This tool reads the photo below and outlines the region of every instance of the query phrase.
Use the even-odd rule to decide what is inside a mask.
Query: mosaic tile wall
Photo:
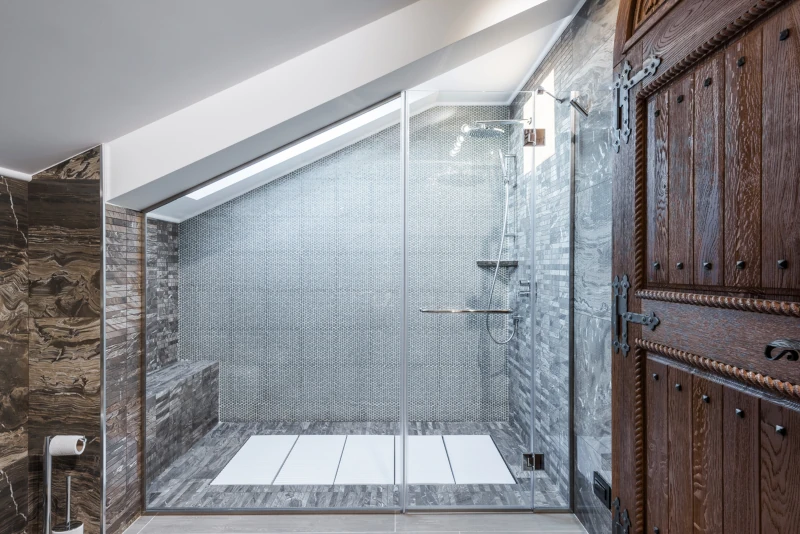
[[[106,413],[106,533],[111,534],[122,532],[142,513],[142,407],[143,343],[144,319],[143,315],[144,215],[139,212],[106,204]]]
[[[436,107],[412,117],[410,131],[410,166],[408,202],[409,244],[409,414],[413,421],[508,421],[508,377],[505,346],[493,343],[486,332],[484,315],[421,314],[419,308],[483,308],[487,306],[493,269],[477,266],[476,261],[495,258],[501,237],[504,205],[504,190],[499,151],[507,152],[508,135],[490,139],[467,137],[454,152],[462,126],[478,120],[508,119],[507,106]],[[508,269],[501,268],[492,308],[508,307],[507,289]],[[508,337],[509,316],[491,316],[490,324],[495,337],[501,339]]]
[[[400,304],[402,253],[402,186],[399,127],[392,127],[209,211],[180,224],[180,358],[195,361],[217,358],[220,362],[221,421],[394,421],[399,417]],[[457,156],[449,155],[462,125],[477,119],[507,118],[507,107],[435,107],[412,119],[410,203],[410,418],[419,421],[504,421],[508,419],[508,381],[504,347],[490,344],[479,316],[436,316],[419,314],[418,307],[478,307],[486,304],[490,271],[476,266],[476,261],[496,252],[502,220],[503,188],[497,149],[507,147],[507,139],[467,139]],[[506,279],[498,281],[496,306],[505,306]],[[494,327],[500,337],[507,322],[495,319]]]
[[[145,296],[146,314],[146,369],[149,372],[178,361],[179,323],[178,278],[178,224],[148,217],[147,222],[146,256],[147,284]]]
[[[612,50],[618,0],[588,0],[523,89],[534,90],[550,72],[554,73],[556,94],[562,98],[574,90],[580,93],[579,101],[589,112],[589,118],[579,117],[576,135],[574,290],[574,372],[575,496],[573,507],[590,534],[609,532],[609,513],[592,493],[593,471],[599,471],[610,481],[611,380],[610,375],[611,187],[610,125],[614,114],[610,88],[612,76]],[[570,478],[569,448],[570,432],[567,400],[569,395],[569,300],[569,149],[570,107],[556,106],[555,155],[545,161],[537,161],[533,192],[535,211],[535,281],[538,292],[535,317],[534,408],[534,448],[546,452],[546,466],[564,501],[568,498]],[[522,413],[526,391],[521,388],[510,392],[511,414]],[[511,346],[508,362],[523,361],[530,350],[528,345]],[[516,117],[521,113],[520,98],[511,109]],[[516,383],[516,367],[512,363],[511,382]],[[528,377],[521,375],[520,382],[525,383]]]

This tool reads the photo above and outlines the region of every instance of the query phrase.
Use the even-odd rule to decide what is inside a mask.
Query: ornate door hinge
[[[612,534],[630,534],[631,524],[627,509],[623,511],[620,510],[621,507],[619,498],[618,497],[614,500],[613,507]]]
[[[628,290],[631,286],[627,275],[623,275],[621,280],[619,276],[615,276],[612,286],[613,295],[612,302],[612,339],[615,352],[619,353],[621,350],[626,356],[630,349],[628,342],[628,329],[627,325],[629,322],[646,326],[651,330],[655,330],[660,321],[652,311],[647,315],[637,313],[629,312],[627,304]]]
[[[627,144],[631,134],[629,111],[630,89],[640,82],[646,77],[654,74],[661,63],[661,59],[656,57],[650,57],[644,61],[642,69],[629,78],[632,68],[630,64],[626,59],[623,65],[621,74],[617,75],[613,85],[615,108],[616,112],[612,143],[615,152],[619,152],[622,140]]]

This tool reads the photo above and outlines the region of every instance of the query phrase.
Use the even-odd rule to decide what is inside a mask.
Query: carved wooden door
[[[613,465],[614,533],[800,533],[800,198],[800,0],[621,0],[615,49],[615,88],[619,114],[615,125],[614,246]]]

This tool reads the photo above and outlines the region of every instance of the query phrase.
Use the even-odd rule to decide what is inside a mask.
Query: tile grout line
[[[346,447],[348,435],[345,435],[345,440],[341,451],[340,454],[339,462],[337,463],[337,467],[336,472],[334,478],[333,485],[337,484],[336,483],[336,479],[338,476],[338,474],[341,464],[345,447]]]
[[[275,477],[271,480],[271,485],[275,485],[275,481],[276,481],[288,458],[291,454],[296,444],[299,439],[300,435],[297,435],[295,440],[292,445],[292,446],[277,471]]]
[[[455,476],[447,447],[446,442],[444,439],[444,435],[439,436],[441,437],[442,442],[447,458],[449,469],[450,467],[451,474],[453,477],[454,484],[458,484],[457,483]]]
[[[145,529],[152,521],[154,516],[151,516],[147,522],[142,526],[140,530],[139,530],[134,534],[142,534]]]

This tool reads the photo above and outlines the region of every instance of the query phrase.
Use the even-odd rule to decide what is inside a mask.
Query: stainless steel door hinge
[[[528,453],[523,453],[523,470],[525,471],[544,470],[544,454]]]

